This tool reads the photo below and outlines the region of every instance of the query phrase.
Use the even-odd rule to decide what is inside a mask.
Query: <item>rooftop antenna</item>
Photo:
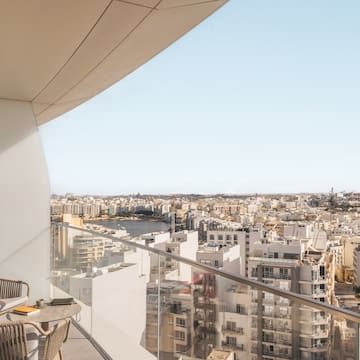
[[[334,213],[337,206],[336,198],[334,193],[334,189],[332,186],[329,196],[329,202],[330,220],[330,226],[332,226],[333,216]],[[334,231],[334,229],[332,229],[331,232],[331,239],[333,239]]]
[[[336,205],[336,201],[334,192],[334,188],[332,186],[329,196],[329,208],[332,209],[330,210],[335,209]]]
[[[173,212],[170,215],[170,234],[172,238],[175,233],[175,230],[176,214],[177,213]]]

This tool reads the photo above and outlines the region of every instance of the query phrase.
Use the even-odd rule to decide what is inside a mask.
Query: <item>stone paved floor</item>
[[[63,346],[63,350],[64,360],[103,360],[103,358],[96,350],[92,345],[73,325],[71,325],[69,337],[67,341]]]

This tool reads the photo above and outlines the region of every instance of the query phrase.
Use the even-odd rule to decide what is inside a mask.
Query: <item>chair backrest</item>
[[[0,279],[0,299],[3,299],[17,297],[21,296],[22,292],[22,282],[20,281],[16,281],[4,279]]]
[[[42,354],[41,359],[46,360],[54,360],[55,356],[59,353],[61,354],[61,349],[62,345],[67,339],[71,322],[70,319],[65,319],[57,323],[53,328],[48,331],[44,331],[37,323],[25,321],[0,323],[0,360],[17,360],[38,359],[39,354]],[[42,353],[41,349],[40,342],[44,345]]]
[[[0,324],[0,359],[13,360],[26,360],[28,351],[27,348],[27,342],[26,335],[25,326],[23,322],[11,322]]]
[[[55,358],[56,354],[60,352],[62,345],[67,339],[69,331],[70,325],[70,319],[62,320],[55,325],[51,331],[47,336],[45,344],[44,356],[44,360],[52,360]]]

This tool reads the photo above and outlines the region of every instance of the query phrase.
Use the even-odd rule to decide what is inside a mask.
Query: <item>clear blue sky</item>
[[[215,14],[144,66],[89,102],[41,127],[41,132],[49,169],[52,193],[73,192],[83,194],[171,193],[177,192],[212,193],[325,192],[333,186],[337,190],[360,190],[360,98],[360,48],[360,4],[359,0],[335,1],[330,0],[304,1],[232,0]]]

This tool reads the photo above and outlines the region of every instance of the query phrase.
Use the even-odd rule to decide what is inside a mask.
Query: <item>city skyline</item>
[[[327,191],[311,192],[287,192],[267,193],[263,192],[241,193],[214,193],[197,193],[193,192],[183,193],[179,192],[179,193],[174,192],[172,193],[140,193],[142,192],[118,193],[111,194],[103,193],[78,193],[70,191],[66,191],[65,193],[52,193],[51,196],[77,196],[84,197],[88,196],[103,197],[129,197],[133,196],[138,197],[146,196],[163,197],[177,196],[194,197],[219,197],[223,196],[228,197],[242,197],[265,196],[278,196],[313,195],[327,195],[332,193],[339,194],[358,194],[359,192],[355,190],[351,190],[349,191],[345,190],[337,191],[337,189],[332,188]]]
[[[255,4],[234,2],[229,3],[202,24],[150,62],[142,67],[119,83],[87,103],[40,128],[47,159],[53,193],[105,194],[154,193],[274,193],[327,192],[332,186],[338,191],[358,191],[359,171],[356,167],[356,155],[360,149],[357,135],[360,129],[357,119],[360,111],[357,102],[359,78],[358,62],[359,54],[355,46],[360,30],[356,21],[359,5],[353,1],[343,5],[321,1],[316,4],[288,4],[283,1],[274,7],[264,2]]]
[[[114,289],[114,283],[121,284],[110,300],[119,313],[114,310],[106,325],[115,324],[120,333],[118,318],[123,320],[130,298],[132,303],[137,301],[136,310],[146,309],[146,315],[130,319],[131,324],[138,323],[131,334],[146,341],[135,341],[136,350],[139,344],[153,355],[164,354],[167,358],[210,359],[218,353],[226,360],[245,359],[257,360],[266,358],[313,360],[339,359],[339,354],[353,360],[357,342],[355,326],[331,312],[330,304],[337,309],[358,312],[360,237],[360,194],[333,194],[328,195],[267,196],[251,197],[191,197],[135,198],[53,197],[50,204],[55,248],[54,285],[90,308],[92,312],[105,318],[108,299],[101,296],[105,289]],[[102,345],[112,350],[112,342],[106,339]],[[80,325],[87,324],[85,314]],[[126,321],[120,321],[125,327],[129,333]],[[139,289],[132,291],[138,281]],[[74,269],[75,274],[69,273],[69,268]],[[160,332],[162,341],[157,341]]]

